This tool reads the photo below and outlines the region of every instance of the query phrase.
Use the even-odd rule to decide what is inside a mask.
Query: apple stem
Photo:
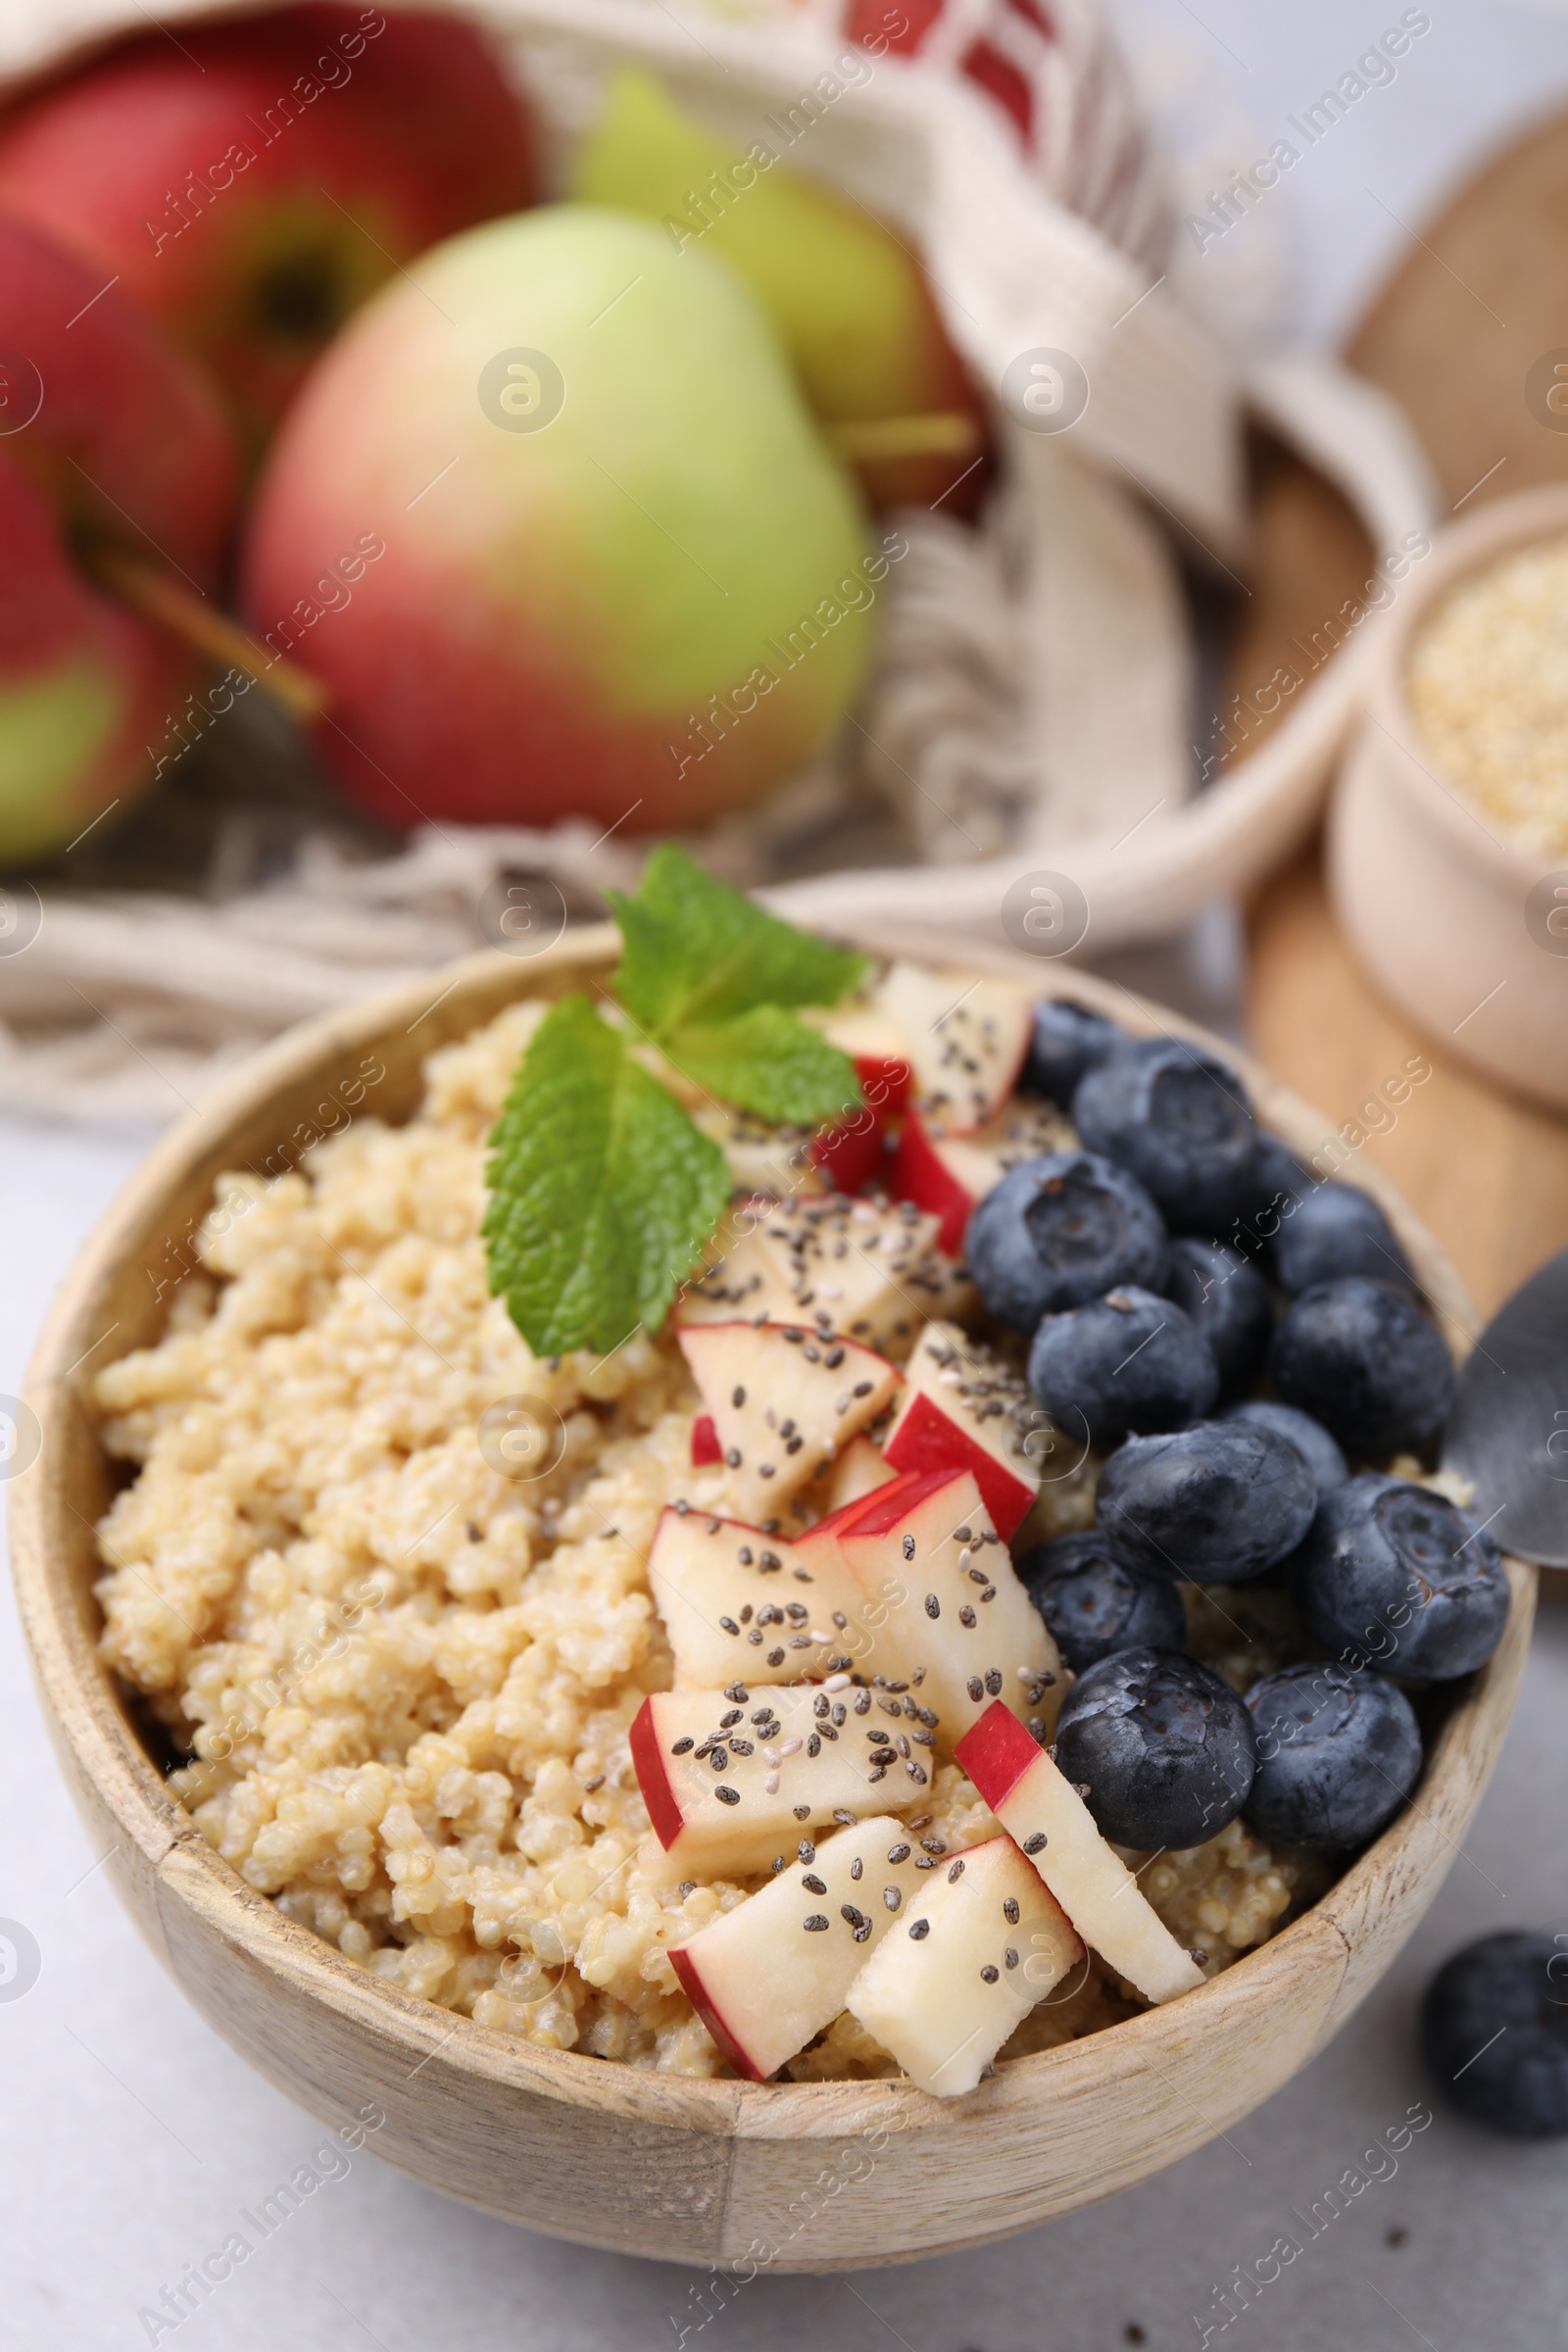
[[[827,424],[826,435],[839,457],[853,464],[929,455],[973,456],[981,447],[980,420],[966,412],[948,411],[903,416],[841,420]]]
[[[215,662],[241,670],[273,698],[293,718],[304,723],[320,716],[329,697],[320,682],[297,666],[259,648],[247,634],[201,596],[180,585],[164,570],[119,547],[101,545],[92,551],[91,566],[99,581],[121,602]]]

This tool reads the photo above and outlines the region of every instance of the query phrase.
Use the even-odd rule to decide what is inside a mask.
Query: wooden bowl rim
[[[539,981],[603,970],[619,950],[612,925],[577,931],[526,963],[493,951],[471,956],[286,1032],[223,1080],[152,1150],[85,1243],[55,1299],[37,1342],[24,1392],[41,1424],[40,1454],[11,1493],[13,1573],[36,1676],[53,1728],[129,1843],[148,1858],[168,1898],[203,1913],[250,1961],[296,1984],[408,2054],[413,2073],[438,2049],[455,2070],[555,2100],[660,2125],[753,2139],[827,2136],[939,2117],[947,2106],[901,2080],[766,2084],[664,2075],[571,2052],[545,2051],[408,1993],[351,1962],[244,1883],[170,1797],[55,1567],[48,1458],[59,1449],[67,1416],[85,1409],[81,1361],[92,1299],[118,1265],[124,1243],[237,1125],[333,1054],[373,1046],[379,1036],[411,1031],[455,998],[466,1019],[439,1042],[466,1034]],[[1325,1919],[1354,1957],[1339,1916],[1398,1871],[1403,1847],[1420,1839],[1426,1807],[1410,1808],[1300,1917],[1190,1995],[1067,2043],[1005,2063],[978,2091],[998,2115],[1049,2092],[1052,2074],[1083,2065],[1106,2034],[1119,2050],[1156,2063],[1165,2034],[1223,2025],[1225,2010],[1259,1969],[1316,1965]],[[1042,978],[1040,994],[1068,993],[1142,1032],[1179,1036],[1225,1057],[1246,1079],[1259,1113],[1303,1154],[1323,1125],[1318,1113],[1223,1040],[1113,984],[1067,970]],[[1356,1174],[1390,1215],[1436,1311],[1460,1336],[1472,1333],[1472,1310],[1457,1272],[1389,1181],[1370,1168]],[[1464,1763],[1468,1734],[1498,1740],[1512,1702],[1512,1682],[1487,1667],[1449,1712],[1428,1755],[1422,1788],[1429,1800]],[[1515,1567],[1514,1622],[1533,1600],[1533,1572]]]

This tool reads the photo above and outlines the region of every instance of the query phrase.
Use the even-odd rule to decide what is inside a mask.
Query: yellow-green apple
[[[613,76],[601,118],[578,151],[571,185],[577,198],[647,215],[660,221],[674,250],[713,252],[746,276],[773,317],[815,414],[839,426],[947,413],[980,423],[980,399],[943,326],[921,268],[906,247],[864,210],[794,172],[778,158],[788,133],[764,121],[750,143],[722,140],[681,111],[650,74],[628,67]],[[951,493],[975,461],[967,452],[876,459],[861,467],[867,490],[878,503],[933,503]]]
[[[199,671],[186,649],[109,600],[93,582],[93,551],[120,549],[202,593],[214,586],[233,513],[238,473],[231,435],[213,386],[127,301],[25,226],[0,215],[0,862],[10,864],[63,848],[112,804],[140,791],[156,772],[147,745],[159,742]]]
[[[523,109],[479,34],[450,17],[312,4],[224,24],[144,34],[19,104],[0,128],[0,202],[75,251],[105,280],[113,277],[219,375],[253,441],[264,437],[315,356],[349,314],[393,270],[456,229],[525,204],[531,195],[531,141]]]
[[[332,701],[320,747],[348,790],[378,814],[407,824],[422,813],[476,822],[544,822],[574,813],[635,830],[690,823],[750,799],[823,747],[861,680],[871,644],[870,612],[888,558],[871,555],[854,484],[821,444],[761,308],[739,278],[709,256],[680,256],[649,222],[582,206],[545,208],[466,232],[380,291],[326,353],[281,427],[255,501],[245,570],[246,605],[258,634],[316,672]],[[351,595],[338,594],[331,569],[368,530],[385,546]]]

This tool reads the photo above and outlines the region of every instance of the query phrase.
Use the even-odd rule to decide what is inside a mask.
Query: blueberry
[[[1129,1439],[1107,1461],[1097,1490],[1097,1517],[1113,1557],[1135,1572],[1215,1583],[1241,1583],[1263,1573],[1296,1549],[1311,1524],[1317,1501],[1315,1481],[1302,1453],[1288,1438],[1264,1426],[1236,1421],[1201,1421],[1177,1433]]]
[[[1365,1844],[1395,1817],[1417,1783],[1422,1765],[1422,1742],[1414,1711],[1401,1690],[1383,1676],[1320,1661],[1292,1665],[1253,1684],[1245,1698],[1257,1740],[1257,1772],[1246,1808],[1248,1821],[1267,1840],[1304,1848],[1353,1848]]]
[[[973,1210],[965,1235],[965,1256],[982,1298],[990,1311],[1025,1332],[1033,1332],[1044,1314],[1077,1307],[1122,1283],[1153,1284],[1163,1272],[1166,1243],[1159,1213],[1141,1184],[1107,1160],[1080,1152],[1044,1155],[1012,1167]]]
[[[1015,1559],[1015,1567],[1067,1665],[1076,1673],[1120,1649],[1141,1645],[1179,1650],[1185,1646],[1185,1613],[1178,1591],[1170,1579],[1134,1576],[1112,1558],[1101,1534],[1082,1530],[1035,1546]]]
[[[1072,1116],[1084,1146],[1125,1167],[1145,1185],[1173,1230],[1212,1232],[1227,1218],[1253,1159],[1256,1129],[1242,1082],[1226,1064],[1200,1049],[1176,1040],[1161,1038],[1125,1043],[1083,1077],[1072,1098]]]
[[[1319,1180],[1300,1162],[1280,1138],[1268,1130],[1257,1127],[1250,1159],[1238,1182],[1226,1215],[1217,1221],[1216,1229],[1233,1249],[1251,1259],[1260,1256],[1294,1210],[1291,1204],[1299,1201],[1315,1189]]]
[[[1347,1664],[1374,1664],[1409,1683],[1423,1684],[1463,1675],[1483,1665],[1496,1647],[1508,1615],[1511,1594],[1498,1547],[1489,1533],[1474,1530],[1453,1503],[1419,1484],[1371,1473],[1353,1478],[1324,1498],[1292,1569],[1301,1620],[1312,1639]]]
[[[1420,1446],[1441,1427],[1450,1409],[1454,1384],[1453,1365],[1439,1329],[1407,1294],[1387,1284],[1352,1276],[1309,1288],[1292,1302],[1276,1330],[1268,1364],[1281,1397],[1320,1420],[1348,1452],[1368,1460],[1383,1460],[1398,1449]]]
[[[1111,1841],[1143,1850],[1193,1847],[1216,1836],[1247,1802],[1256,1766],[1254,1735],[1247,1708],[1227,1683],[1198,1659],[1170,1650],[1140,1646],[1110,1655],[1082,1674],[1061,1706],[1055,1740],[1055,1762],[1068,1780],[1089,1789],[1085,1801],[1100,1830]]]
[[[1300,1197],[1293,1214],[1283,1219],[1273,1244],[1273,1266],[1280,1285],[1294,1295],[1313,1286],[1356,1275],[1408,1290],[1413,1287],[1405,1254],[1381,1207],[1366,1192],[1344,1184],[1324,1184]]]
[[[1170,1243],[1163,1291],[1192,1317],[1212,1348],[1221,1377],[1221,1396],[1226,1397],[1243,1393],[1256,1384],[1273,1327],[1273,1305],[1266,1282],[1240,1253],[1220,1243],[1184,1236]]]
[[[1320,1423],[1299,1409],[1270,1400],[1255,1399],[1232,1406],[1224,1418],[1253,1422],[1274,1429],[1291,1441],[1300,1450],[1313,1473],[1319,1498],[1345,1483],[1349,1474],[1344,1452]]]
[[[1568,1954],[1561,1939],[1542,1934],[1504,1932],[1483,1937],[1450,1956],[1430,1982],[1420,2010],[1420,2049],[1436,2085],[1468,2118],[1509,2137],[1533,2139],[1568,2136]]]
[[[1032,1043],[1019,1082],[1020,1089],[1046,1098],[1066,1109],[1081,1078],[1126,1039],[1115,1023],[1069,998],[1042,1000],[1035,1007]]]
[[[1035,1397],[1069,1435],[1080,1436],[1086,1424],[1090,1443],[1101,1450],[1132,1431],[1149,1432],[1180,1427],[1209,1411],[1218,1394],[1219,1373],[1209,1345],[1182,1309],[1147,1290],[1123,1286],[1073,1311],[1045,1316],[1036,1332],[1028,1362],[1028,1384]]]

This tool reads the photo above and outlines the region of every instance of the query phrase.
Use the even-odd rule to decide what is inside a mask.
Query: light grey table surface
[[[701,2345],[704,2352],[901,2344],[906,2352],[1103,2352],[1123,2344],[1195,2347],[1228,2275],[1290,2235],[1304,2251],[1216,2342],[1277,2352],[1426,2345],[1434,2352],[1536,2352],[1568,2342],[1568,2147],[1515,2148],[1481,2137],[1442,2111],[1397,2162],[1313,2238],[1301,2217],[1426,2092],[1411,2047],[1414,1995],[1436,1959],[1476,1932],[1568,1915],[1563,1831],[1568,1612],[1545,1618],[1502,1761],[1473,1833],[1411,1948],[1337,2041],[1283,2093],[1209,2147],[1122,2197],[973,2256],[831,2279],[759,2279],[706,2328],[699,2274],[575,2251],[478,2217],[423,2191],[367,2153],[325,2185],[194,2315],[156,2335],[192,2352],[557,2348]],[[0,1917],[24,1923],[40,1947],[40,1975],[23,1999],[0,1998],[0,2341],[15,2352],[119,2352],[154,2338],[141,2314],[322,2140],[318,2126],[250,2072],[195,2016],[122,1916],[66,1797],[42,1732],[9,1598],[0,1614]],[[1431,0],[1432,26],[1392,86],[1374,91],[1280,190],[1300,274],[1302,331],[1331,334],[1351,316],[1446,183],[1507,129],[1568,93],[1568,8]],[[15,1391],[48,1293],[144,1142],[0,1121],[0,1388]],[[1139,0],[1189,40],[1264,134],[1335,80],[1401,10],[1336,0]]]

